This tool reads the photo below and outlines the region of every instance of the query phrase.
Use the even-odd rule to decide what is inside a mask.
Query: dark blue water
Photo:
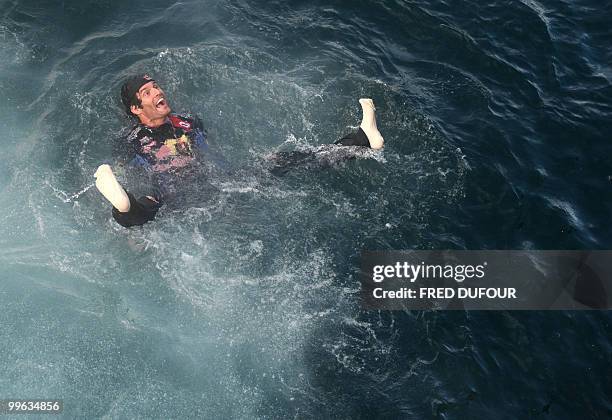
[[[62,398],[65,418],[604,418],[612,417],[611,320],[609,312],[367,312],[359,309],[358,258],[360,250],[423,249],[609,249],[611,245],[612,111],[612,4],[608,1],[409,2],[405,1],[183,1],[85,1],[3,1],[0,10],[0,129],[2,133],[0,263],[0,398]],[[130,125],[119,105],[119,88],[126,75],[146,70],[163,85],[176,111],[192,111],[203,118],[213,148],[229,160],[232,172],[214,171],[204,161],[183,188],[184,206],[164,208],[158,220],[139,229],[123,230],[112,221],[107,204],[91,185],[96,166],[113,158],[114,145]],[[358,97],[373,97],[386,147],[382,153],[369,152],[325,170],[297,169],[281,179],[270,175],[261,163],[273,150],[308,150],[337,139],[359,125]],[[137,188],[139,182],[125,172],[120,181]]]

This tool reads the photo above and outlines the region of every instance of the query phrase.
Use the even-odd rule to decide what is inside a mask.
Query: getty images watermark
[[[363,252],[361,256],[361,269],[362,303],[366,309],[459,309],[503,310],[582,309],[612,309],[612,251],[392,251],[388,252]]]

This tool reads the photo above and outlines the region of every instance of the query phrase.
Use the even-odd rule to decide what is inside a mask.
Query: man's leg
[[[350,134],[335,142],[336,145],[353,146],[358,146],[369,147],[373,149],[381,149],[384,144],[384,140],[378,129],[376,124],[375,109],[372,99],[367,98],[363,98],[359,100],[362,110],[362,121],[358,131]]]
[[[381,149],[384,144],[383,138],[377,128],[375,113],[375,108],[372,99],[364,98],[359,100],[362,108],[362,119],[359,130],[350,134],[335,142],[334,145],[368,147],[374,149]],[[329,153],[329,146],[322,146],[316,151],[304,151],[278,152],[271,155],[266,159],[271,165],[270,171],[276,175],[285,175],[291,168],[313,166],[324,167],[330,164],[322,157]],[[355,157],[347,154],[343,159],[349,159]]]
[[[130,211],[130,202],[127,194],[123,188],[118,182],[115,177],[110,166],[107,164],[100,165],[94,175],[96,180],[95,184],[97,188],[108,201],[119,211],[124,213]]]
[[[114,219],[121,225],[125,227],[129,227],[143,224],[154,219],[157,212],[162,205],[159,200],[151,196],[144,196],[137,200],[132,194],[126,192],[116,179],[109,165],[104,164],[100,166],[94,175],[96,178],[96,186],[105,198],[113,205],[112,214]]]
[[[279,176],[286,174],[290,170],[299,167],[305,167],[315,165],[317,161],[316,158],[316,153],[313,151],[284,151],[282,152],[276,152],[266,157],[266,164],[272,174]]]

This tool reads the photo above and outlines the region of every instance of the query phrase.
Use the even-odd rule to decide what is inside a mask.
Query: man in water
[[[171,174],[190,164],[196,157],[196,149],[207,151],[206,134],[199,119],[173,113],[164,92],[152,78],[146,74],[132,76],[126,80],[121,89],[121,98],[127,114],[138,119],[138,123],[128,135],[127,140],[133,148],[135,155],[133,162],[157,174]],[[109,165],[103,164],[95,171],[96,187],[113,206],[112,213],[114,219],[121,225],[125,227],[140,225],[152,220],[162,205],[163,197],[150,195],[144,196],[137,199],[118,183]],[[359,130],[335,142],[336,145],[366,147],[374,149],[382,149],[384,142],[376,124],[374,103],[371,99],[359,99],[364,114]],[[286,167],[303,160],[309,154],[302,152],[290,152],[276,155],[271,158],[279,167]]]

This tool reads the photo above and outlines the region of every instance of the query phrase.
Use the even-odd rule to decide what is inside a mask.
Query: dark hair
[[[134,75],[130,77],[126,80],[122,86],[121,91],[121,99],[123,104],[125,108],[126,113],[130,116],[134,115],[131,111],[131,106],[142,107],[142,101],[136,96],[140,88],[147,83],[155,80],[146,74],[140,74],[138,75]]]
[[[131,108],[133,106],[135,106],[139,108],[142,108],[142,100],[139,98],[137,94],[134,94],[134,95],[129,101],[126,105],[124,102],[125,108],[125,110],[128,115],[132,117],[135,117],[136,115],[132,113]]]

